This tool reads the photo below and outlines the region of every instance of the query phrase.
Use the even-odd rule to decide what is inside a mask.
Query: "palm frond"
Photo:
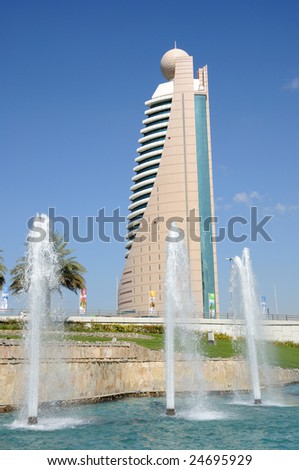
[[[77,261],[75,256],[70,256],[74,250],[67,247],[67,242],[64,241],[63,236],[55,232],[52,235],[52,240],[59,264],[59,284],[58,289],[61,293],[60,287],[64,287],[71,291],[77,293],[80,289],[84,289],[86,285],[83,275],[86,271],[85,267]],[[26,255],[18,260],[15,266],[11,271],[12,280],[10,288],[13,294],[19,294],[27,291],[29,286],[26,286],[26,281],[25,277],[26,269]]]
[[[1,290],[6,281],[5,279],[5,275],[7,271],[7,269],[4,263],[4,261],[2,255],[0,255],[0,288]],[[1,249],[0,252],[3,252]]]

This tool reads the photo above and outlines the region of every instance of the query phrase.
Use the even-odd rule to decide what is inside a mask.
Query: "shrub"
[[[232,337],[225,333],[219,333],[215,332],[214,335],[215,340],[219,340],[232,341],[233,339]],[[208,338],[208,332],[204,332],[196,331],[195,333],[198,335],[199,339],[204,340]]]
[[[3,330],[22,330],[23,328],[23,322],[20,320],[19,319],[13,320],[12,319],[7,321],[2,319],[0,319],[0,329]]]
[[[226,333],[215,333],[215,339],[219,340],[223,340],[232,341],[232,337]]]
[[[299,348],[299,343],[296,343],[292,341],[287,341],[283,342],[279,341],[275,341],[273,344],[277,346],[283,346],[289,348]]]
[[[118,332],[129,333],[136,333],[161,334],[165,331],[163,325],[149,325],[127,324],[113,323],[105,324],[93,322],[89,323],[85,323],[67,322],[65,326],[66,331],[86,332],[110,332],[114,333]]]

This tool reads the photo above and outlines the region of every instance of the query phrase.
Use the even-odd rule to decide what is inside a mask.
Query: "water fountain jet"
[[[27,406],[28,425],[32,425],[37,424],[39,393],[39,373],[41,341],[42,330],[48,319],[49,313],[51,291],[58,287],[58,262],[56,253],[51,240],[50,225],[49,219],[45,214],[35,216],[32,228],[30,230],[27,240],[26,265],[25,274],[25,288],[28,292],[29,302],[29,306],[28,325],[26,343],[28,362]]]
[[[255,289],[255,281],[252,268],[249,249],[248,248],[244,248],[241,258],[237,256],[233,258],[232,275],[233,297],[237,292],[238,302],[239,304],[237,308],[241,308],[245,322],[246,330],[246,335],[247,353],[250,371],[252,387],[254,398],[254,404],[261,404],[261,390],[259,374],[258,354],[256,341],[259,337],[258,327],[260,310]]]
[[[201,377],[201,360],[198,348],[198,336],[193,330],[193,324],[196,313],[196,309],[191,286],[189,258],[184,240],[177,241],[173,238],[170,231],[167,244],[165,287],[165,351],[166,373],[166,414],[173,417],[176,413],[175,408],[175,387],[186,393],[195,393],[197,397],[202,388]],[[177,366],[181,366],[181,371],[175,374]],[[187,404],[190,405],[190,399]]]
[[[166,268],[165,299],[165,338],[166,382],[166,415],[171,416],[175,416],[175,388],[174,381],[175,380],[174,367],[174,312],[176,301],[173,293],[175,288],[172,275],[170,274],[173,272],[175,260],[169,242],[167,246],[167,261]]]

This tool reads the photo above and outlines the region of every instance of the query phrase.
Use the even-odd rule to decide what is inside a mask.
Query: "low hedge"
[[[118,332],[131,333],[147,333],[151,334],[158,333],[162,334],[164,331],[163,325],[147,325],[125,324],[121,324],[115,323],[107,324],[97,323],[95,322],[87,323],[67,322],[65,325],[65,331],[86,332],[110,332],[114,333]]]

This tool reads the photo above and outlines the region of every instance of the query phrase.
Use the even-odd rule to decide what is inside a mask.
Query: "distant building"
[[[119,287],[118,306],[120,312],[132,311],[163,315],[164,289],[164,279],[166,256],[166,239],[170,228],[174,226],[174,231],[182,230],[189,257],[193,292],[199,317],[213,317],[219,314],[216,245],[212,238],[215,233],[214,220],[214,201],[213,188],[207,65],[199,69],[195,80],[193,73],[193,58],[182,50],[175,48],[165,53],[161,60],[161,71],[168,81],[159,85],[150,100],[145,103],[147,107],[139,141],[138,155],[135,159],[134,175],[132,181],[127,230],[126,260]],[[179,234],[173,232],[174,238]]]

